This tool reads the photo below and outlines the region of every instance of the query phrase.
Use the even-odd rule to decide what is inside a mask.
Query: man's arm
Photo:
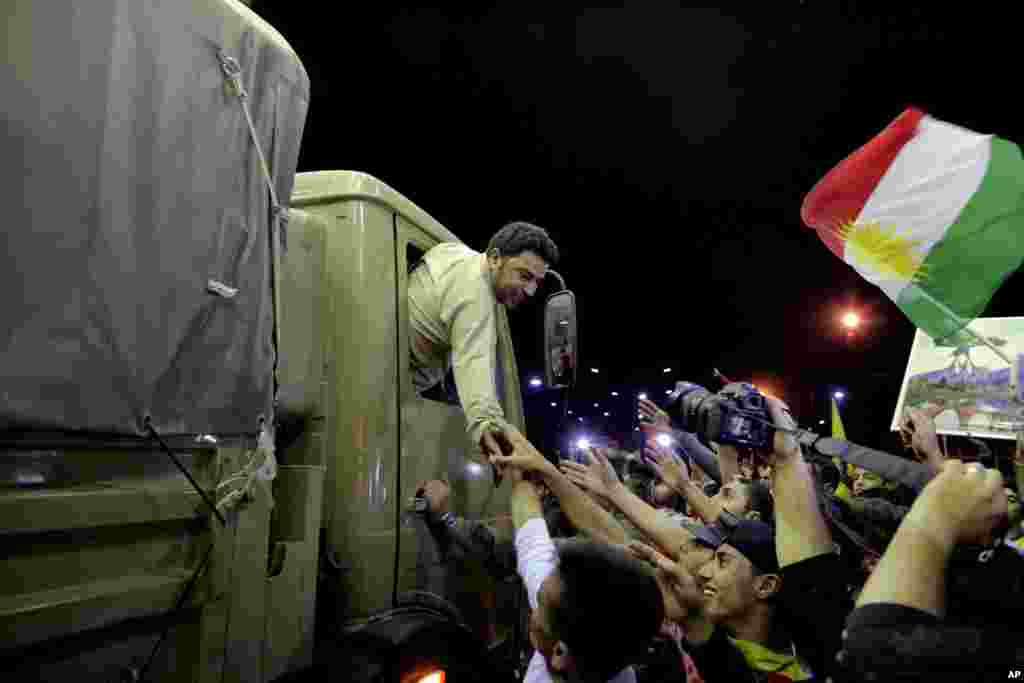
[[[561,507],[572,524],[591,539],[611,544],[626,544],[628,538],[624,528],[612,515],[549,463],[549,467],[545,468],[541,473],[545,483],[558,500]]]
[[[723,486],[734,479],[740,473],[739,462],[739,453],[735,446],[728,444],[720,444],[717,461],[718,459],[721,475],[719,482]]]
[[[806,462],[794,437],[781,431],[776,431],[774,435],[774,459],[772,473],[775,505],[776,545],[780,569],[815,556],[833,552],[832,538],[819,506],[814,478],[809,466]],[[769,400],[769,411],[776,426],[792,428],[796,425],[782,402]]]
[[[499,465],[515,467],[525,471],[537,472],[542,478],[549,489],[557,498],[561,508],[574,526],[594,540],[615,544],[625,544],[628,539],[622,525],[608,512],[602,508],[583,491],[571,482],[551,463],[531,445],[522,434],[510,429],[505,436],[514,449],[511,456],[498,456],[494,459]]]
[[[710,523],[717,519],[723,508],[721,504],[707,496],[701,487],[692,481],[687,475],[683,466],[670,451],[659,446],[647,449],[647,453],[653,468],[661,479],[665,483],[685,499],[694,512],[706,522]]]
[[[999,472],[975,466],[969,467],[954,459],[945,463],[939,475],[928,484],[915,501],[858,599],[858,606],[876,603],[893,603],[917,609],[940,617],[944,616],[946,588],[946,567],[956,544],[966,542],[985,543],[993,529],[1006,514],[1006,498]]]
[[[571,481],[595,495],[606,500],[619,510],[639,532],[651,540],[671,558],[677,558],[680,546],[692,538],[691,533],[679,525],[672,523],[662,514],[639,498],[619,480],[602,449],[593,449],[589,465],[585,465],[570,461],[564,461],[560,464]]]
[[[538,604],[537,595],[544,581],[554,570],[557,565],[557,553],[542,515],[542,508],[539,493],[531,482],[524,480],[520,471],[512,471],[511,510],[514,524],[516,528],[515,538],[517,570],[525,585],[531,609],[536,609]]]
[[[471,279],[467,284],[455,283],[445,289],[442,298],[442,319],[449,322],[453,370],[461,404],[467,420],[467,431],[474,446],[479,445],[490,430],[502,431],[506,425],[504,413],[497,396],[495,381],[497,369],[497,318],[496,303],[484,288],[487,284]]]

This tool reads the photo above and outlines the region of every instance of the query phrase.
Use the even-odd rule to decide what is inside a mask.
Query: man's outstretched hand
[[[669,449],[655,443],[646,448],[644,455],[646,461],[662,481],[675,491],[679,492],[687,483],[690,478],[682,461]]]
[[[589,493],[604,500],[608,500],[616,487],[621,484],[618,476],[608,459],[604,449],[592,448],[588,460],[588,465],[569,460],[565,460],[560,463],[561,469],[571,481]]]
[[[503,472],[504,468],[513,467],[525,472],[536,472],[543,475],[548,473],[555,467],[517,430],[513,428],[507,430],[498,437],[505,447],[499,450],[499,454],[491,457],[491,461]]]

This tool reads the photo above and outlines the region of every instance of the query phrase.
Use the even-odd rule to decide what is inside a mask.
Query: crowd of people
[[[647,441],[641,452],[615,455],[595,448],[583,459],[548,458],[504,420],[494,384],[494,355],[500,306],[513,308],[533,297],[559,252],[543,228],[520,222],[502,227],[482,254],[462,245],[442,244],[429,251],[410,275],[411,368],[423,391],[443,376],[450,356],[470,437],[511,489],[511,513],[515,526],[515,565],[530,601],[529,640],[533,650],[524,679],[529,683],[554,680],[621,683],[676,679],[697,682],[972,680],[1014,679],[1024,665],[1024,562],[1017,500],[1024,478],[1024,452],[1000,458],[985,443],[967,439],[939,442],[934,421],[942,406],[912,410],[901,433],[905,448],[900,457],[917,460],[928,476],[887,482],[876,471],[823,455],[794,438],[795,421],[784,403],[768,398],[768,411],[775,428],[771,445],[758,450],[740,449],[728,443],[703,443],[696,435],[679,431],[655,404],[642,401]],[[423,483],[430,513],[467,545],[493,545],[486,531],[441,511],[445,487]],[[671,435],[674,445],[665,447],[658,435]]]
[[[655,404],[644,401],[640,410],[647,416],[645,449],[635,453],[593,448],[585,458],[558,460],[544,456],[516,430],[505,431],[502,455],[491,459],[510,483],[517,567],[530,601],[529,641],[533,649],[525,681],[802,681],[991,680],[994,674],[1012,678],[1019,655],[1017,618],[1024,606],[1024,548],[1017,495],[988,453],[966,440],[946,447],[968,462],[947,457],[928,412],[912,412],[904,432],[907,456],[933,469],[934,478],[918,492],[866,470],[810,453],[788,433],[776,430],[772,449],[759,453],[724,444],[703,445],[694,435],[679,431]],[[1024,481],[1024,455],[1019,448],[1003,465],[1018,488]],[[777,427],[796,426],[785,404],[769,399],[769,413]]]

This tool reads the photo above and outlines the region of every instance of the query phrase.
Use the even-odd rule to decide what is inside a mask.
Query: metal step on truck
[[[449,391],[417,396],[408,372],[407,271],[431,246],[458,238],[395,190],[366,174],[344,171],[294,173],[309,100],[309,79],[297,55],[276,31],[236,0],[44,2],[13,0],[6,6],[5,60],[0,65],[0,155],[5,219],[0,256],[3,314],[0,318],[0,680],[261,682],[279,680],[398,681],[409,683],[516,680],[527,644],[525,598],[513,572],[507,487],[496,487],[468,443],[463,412]],[[434,477],[451,482],[453,512],[482,530],[484,553],[444,547],[414,505],[417,483]],[[525,431],[519,375],[506,316],[501,308],[496,383],[508,422]],[[544,333],[549,349],[577,343],[573,296],[562,291],[548,299]]]

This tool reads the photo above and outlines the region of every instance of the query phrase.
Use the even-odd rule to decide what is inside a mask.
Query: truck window
[[[423,398],[430,400],[457,406],[461,406],[453,373],[450,367],[443,381],[422,394]],[[409,241],[406,246],[406,265],[407,273],[411,273],[419,263],[425,253],[425,251]]]

